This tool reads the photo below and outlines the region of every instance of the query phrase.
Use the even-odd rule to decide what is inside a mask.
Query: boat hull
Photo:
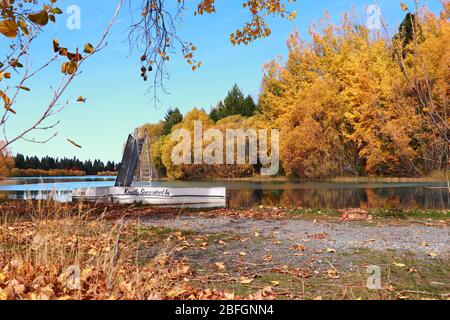
[[[159,187],[102,187],[96,188],[77,189],[72,192],[72,200],[81,201],[107,203],[132,204],[140,204],[157,206],[180,207],[222,207],[226,206],[226,189],[221,187],[207,188],[181,188]]]

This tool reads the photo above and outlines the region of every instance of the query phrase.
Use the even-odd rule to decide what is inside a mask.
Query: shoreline
[[[430,176],[422,177],[340,177],[315,179],[290,178],[285,176],[275,177],[251,176],[253,177],[220,178],[214,178],[198,180],[186,180],[165,178],[161,179],[155,179],[152,181],[169,182],[218,182],[222,181],[227,182],[299,182],[322,182],[353,183],[403,183],[426,182],[449,182],[445,177],[434,177]]]
[[[216,182],[220,181],[231,182],[236,181],[259,182],[314,182],[367,183],[373,182],[382,183],[391,183],[436,182],[450,182],[450,176],[447,178],[444,172],[436,172],[427,176],[415,177],[376,176],[343,176],[311,179],[301,178],[293,178],[285,176],[267,176],[255,175],[247,177],[233,177],[229,178],[215,177],[204,179],[190,180],[192,179],[174,179],[167,177],[159,179],[155,179],[152,181],[171,182],[169,181],[180,182]],[[58,170],[34,170],[34,169],[27,172],[24,170],[22,175],[13,174],[6,177],[0,177],[0,181],[16,178],[35,178],[70,177],[83,177],[87,176],[106,177],[117,175],[117,173],[108,171],[99,173],[95,175],[89,175],[82,171]],[[33,175],[29,175],[26,173],[36,173]]]

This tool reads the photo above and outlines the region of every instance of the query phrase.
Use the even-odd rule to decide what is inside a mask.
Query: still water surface
[[[262,205],[267,206],[318,208],[355,208],[359,207],[376,208],[440,209],[450,209],[450,197],[447,189],[438,189],[447,185],[443,182],[388,183],[358,182],[345,183],[337,182],[281,181],[264,182],[242,181],[187,182],[186,182],[176,181],[153,182],[153,186],[192,187],[199,187],[226,186],[230,207],[241,207],[248,208]],[[84,176],[86,177],[55,177],[33,178],[12,178],[0,182],[0,198],[7,199],[31,199],[46,198],[51,192],[59,201],[71,201],[71,190],[79,188],[113,186],[115,177]]]

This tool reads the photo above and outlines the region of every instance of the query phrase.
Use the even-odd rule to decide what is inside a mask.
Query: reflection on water
[[[226,186],[230,207],[252,207],[261,205],[266,206],[325,208],[354,208],[358,207],[373,208],[450,209],[450,197],[447,189],[439,189],[446,187],[445,183],[350,183],[294,181],[290,182],[218,182],[177,182],[154,182],[152,186],[193,187],[203,187]],[[0,181],[0,198],[7,199],[35,199],[46,198],[50,196],[60,201],[71,201],[71,190],[78,188],[109,186],[114,184],[114,177],[69,177],[31,178],[17,178]]]
[[[393,208],[416,209],[445,209],[450,208],[449,195],[448,190],[434,189],[427,189],[423,187],[372,188],[317,188],[305,189],[251,190],[229,190],[230,200],[230,206],[237,206],[248,207],[257,205],[291,207],[320,208],[329,208],[333,209],[346,208]]]

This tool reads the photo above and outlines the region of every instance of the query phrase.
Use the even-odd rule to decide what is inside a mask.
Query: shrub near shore
[[[15,168],[11,170],[10,177],[42,177],[65,176],[85,176],[88,174],[84,171],[76,170],[54,169],[49,170],[35,169],[21,169]],[[118,172],[110,171],[103,172],[98,172],[96,176],[116,176]]]
[[[87,172],[83,171],[68,170],[60,169],[45,170],[39,169],[21,169],[13,168],[10,175],[12,177],[39,177],[43,176],[47,177],[52,176],[85,176]]]

